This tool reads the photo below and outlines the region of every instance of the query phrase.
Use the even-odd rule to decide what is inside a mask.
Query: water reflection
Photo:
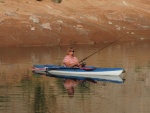
[[[87,65],[91,65],[97,67],[123,67],[126,71],[125,75],[126,81],[122,84],[118,84],[110,82],[99,81],[98,80],[96,84],[89,81],[71,80],[68,84],[74,83],[74,95],[70,96],[65,88],[64,83],[66,79],[40,75],[40,76],[34,75],[31,71],[32,66],[35,64],[52,64],[61,65],[62,60],[66,54],[66,50],[69,46],[59,47],[52,47],[18,48],[0,48],[0,109],[0,113],[53,113],[69,113],[73,112],[80,113],[112,113],[110,112],[119,113],[149,113],[150,111],[149,104],[150,106],[150,78],[149,74],[150,68],[150,52],[149,50],[150,46],[150,42],[146,41],[135,42],[131,40],[130,42],[117,43],[109,47],[92,57],[86,60]],[[90,54],[98,50],[101,45],[85,45],[81,46],[75,46],[76,50],[76,56],[78,56],[79,60],[84,58]]]
[[[75,91],[75,87],[78,85],[79,85],[84,88],[88,88],[88,89],[90,88],[86,86],[86,83],[90,82],[91,83],[98,83],[96,81],[92,80],[84,80],[70,79],[64,79],[63,84],[64,88],[66,89],[69,96],[74,95]]]
[[[76,86],[80,83],[85,82],[80,80],[79,80],[65,79],[63,84],[68,93],[68,95],[74,95],[74,90]]]
[[[46,111],[46,104],[45,99],[46,101],[45,94],[45,89],[43,85],[41,84],[37,84],[35,88],[34,95],[34,112],[36,113],[40,113],[38,112],[43,113],[47,112]]]
[[[34,75],[37,76],[45,76],[51,78],[55,78],[62,81],[62,84],[59,85],[62,85],[58,87],[64,86],[62,87],[65,88],[66,91],[69,96],[73,96],[75,92],[75,88],[78,86],[80,86],[86,88],[87,88],[86,85],[87,84],[90,82],[91,83],[97,83],[97,82],[91,79],[89,79],[81,80],[80,78],[76,77],[74,78],[62,77],[51,75],[47,73],[37,73],[33,72]],[[42,89],[41,86],[40,89]],[[42,91],[41,93],[43,94]],[[38,86],[40,86],[39,84]]]

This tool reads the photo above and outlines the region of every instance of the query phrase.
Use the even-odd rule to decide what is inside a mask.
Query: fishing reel
[[[81,62],[80,65],[81,67],[85,67],[86,63],[87,62]]]

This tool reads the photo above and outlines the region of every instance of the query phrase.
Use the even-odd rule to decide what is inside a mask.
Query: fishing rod
[[[88,56],[80,61],[79,63],[81,63],[85,60],[97,53],[107,47],[119,40],[123,38],[127,35],[129,34],[125,34],[125,35],[117,39],[105,46],[101,48],[97,51]]]

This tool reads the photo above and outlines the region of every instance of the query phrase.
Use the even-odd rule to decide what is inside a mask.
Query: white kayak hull
[[[75,73],[71,72],[68,72],[70,73],[61,71],[53,70],[51,70],[47,72],[51,73],[49,74],[55,75],[61,77],[61,76],[64,77],[69,77],[67,78],[71,77],[74,78],[78,77],[83,78],[89,78],[95,80],[103,80],[108,81],[106,80],[110,81],[123,82],[123,80],[120,76],[120,73],[122,73],[122,71],[114,72],[101,72],[97,73],[91,72],[83,73],[75,72],[77,73],[73,72]]]
[[[55,75],[59,75],[74,76],[80,76],[89,77],[93,76],[91,77],[96,76],[98,77],[99,76],[118,76],[124,71],[122,70],[108,71],[102,71],[98,72],[88,71],[80,72],[76,71],[72,71],[58,70],[49,70],[48,72],[51,74]]]

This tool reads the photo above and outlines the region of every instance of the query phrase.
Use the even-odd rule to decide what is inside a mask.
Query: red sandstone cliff
[[[89,44],[105,42],[112,41],[126,34],[128,35],[125,38],[121,39],[122,41],[129,40],[145,40],[150,39],[150,1],[148,0],[93,0],[62,0],[61,3],[52,2],[56,0],[43,0],[39,1],[35,0],[0,0],[0,46],[44,46],[58,45],[73,44]]]

